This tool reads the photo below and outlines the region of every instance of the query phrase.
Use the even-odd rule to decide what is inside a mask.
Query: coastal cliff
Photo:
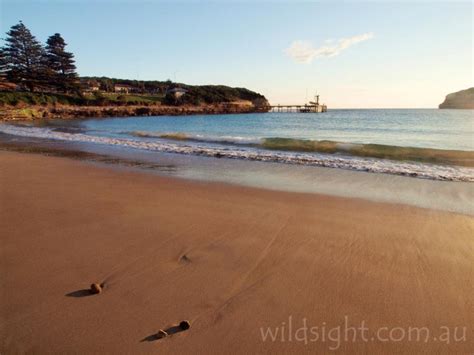
[[[168,115],[172,116],[181,115],[214,114],[258,113],[269,111],[266,107],[247,101],[211,104],[193,105],[171,106],[157,104],[153,105],[108,105],[104,106],[90,105],[86,106],[72,105],[27,105],[13,106],[7,105],[0,108],[0,120],[5,121],[37,120],[40,119],[69,119],[92,118],[119,117],[142,116],[157,116]]]
[[[448,94],[445,99],[444,102],[439,105],[439,109],[474,109],[474,87],[468,89],[459,91],[454,93]]]

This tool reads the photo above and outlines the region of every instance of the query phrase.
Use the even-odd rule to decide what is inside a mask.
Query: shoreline
[[[90,144],[75,144],[54,140],[25,138],[0,134],[0,150],[24,153],[31,153],[49,156],[70,158],[74,160],[102,164],[108,166],[138,171],[142,170],[154,174],[193,181],[201,181],[259,188],[271,191],[282,191],[307,194],[325,195],[352,198],[392,204],[398,204],[463,214],[473,216],[474,212],[472,201],[474,194],[470,182],[440,181],[425,179],[416,179],[412,177],[341,169],[244,160],[164,153]]]
[[[472,349],[474,316],[470,313],[472,290],[471,286],[474,221],[468,216],[413,207],[330,196],[274,191],[209,182],[198,182],[94,165],[62,158],[0,151],[2,168],[0,190],[2,200],[9,203],[0,204],[3,253],[2,262],[1,352],[89,352],[96,350],[119,353],[180,352],[214,353],[283,352],[313,353],[331,351],[384,353],[466,352]],[[364,322],[373,331],[381,327],[426,327],[436,336],[441,328],[469,327],[466,340],[447,344],[430,338],[428,342],[404,341],[384,342],[380,341],[330,342],[262,341],[260,327],[280,327],[290,316],[297,325],[305,317],[311,325],[339,326],[348,316],[351,326]],[[184,319],[191,320],[191,329],[158,341],[152,336],[161,328],[169,327]],[[93,282],[106,282],[103,294],[90,297],[73,296]]]
[[[220,141],[189,139],[179,132],[156,136],[141,132],[125,132],[111,136],[98,134],[79,134],[82,127],[48,127],[47,119],[35,125],[6,123],[0,126],[2,134],[28,138],[75,142],[80,144],[102,146],[106,145],[134,149],[138,151],[153,151],[157,153],[175,153],[179,155],[190,155],[211,157],[287,164],[369,172],[412,177],[424,179],[443,181],[470,182],[474,181],[472,166],[474,151],[453,151],[449,150],[402,147],[372,144],[359,145],[325,141],[310,141],[281,138],[265,139],[259,144],[235,142],[236,149],[229,149],[229,145]],[[458,161],[460,165],[451,165]]]

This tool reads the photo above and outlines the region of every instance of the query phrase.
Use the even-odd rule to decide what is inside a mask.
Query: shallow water
[[[231,159],[160,152],[127,148],[123,146],[105,145],[27,137],[5,135],[0,133],[0,148],[19,151],[33,152],[68,157],[106,164],[120,168],[145,170],[148,172],[178,178],[227,183],[291,192],[316,193],[346,197],[360,198],[382,202],[405,204],[420,207],[474,215],[474,188],[471,182],[441,181],[425,179],[418,179],[390,174],[379,174],[342,169]]]
[[[277,113],[260,114],[139,117],[66,121],[60,120],[35,122],[34,126],[24,126],[0,125],[0,131],[11,135],[123,147],[144,151],[160,152],[278,163],[335,168],[449,181],[474,181],[473,110],[333,110],[323,114]]]

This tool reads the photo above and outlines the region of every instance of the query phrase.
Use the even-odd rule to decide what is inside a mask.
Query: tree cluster
[[[79,89],[79,83],[73,54],[65,50],[67,44],[59,33],[54,34],[47,39],[45,46],[41,44],[24,24],[20,21],[19,23],[11,27],[6,34],[8,36],[4,40],[4,46],[0,48],[0,78],[16,84],[21,88],[33,92],[38,90],[43,91],[74,92]]]
[[[210,104],[227,103],[240,100],[245,100],[255,102],[261,102],[267,104],[265,97],[258,93],[249,90],[245,88],[234,88],[222,85],[209,85],[193,86],[183,84],[179,86],[188,92],[177,100],[175,99],[174,95],[167,93],[162,102],[168,105],[184,105],[188,104],[191,105]]]

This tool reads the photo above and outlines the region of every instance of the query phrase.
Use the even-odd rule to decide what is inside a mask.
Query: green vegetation
[[[232,88],[224,86],[196,86],[183,85],[188,89],[187,93],[178,99],[174,98],[170,94],[166,95],[160,94],[143,94],[137,93],[129,94],[102,92],[98,91],[92,92],[65,94],[67,93],[0,91],[0,106],[5,106],[40,105],[44,106],[60,104],[65,105],[90,106],[118,106],[139,105],[148,106],[160,104],[176,106],[183,105],[191,105],[210,104],[227,103],[235,101],[244,100],[252,101],[255,105],[266,105],[266,100],[262,95],[243,88]]]
[[[20,89],[27,90],[31,92],[39,90],[44,91],[77,92],[79,88],[73,54],[65,50],[66,44],[61,35],[57,33],[49,37],[44,48],[27,27],[21,22],[11,27],[9,31],[6,33],[5,44],[0,50],[0,80],[7,80],[11,83],[17,84]]]
[[[161,95],[151,95],[133,94],[129,95],[119,94],[104,94],[104,96],[110,100],[115,101],[122,103],[134,104],[138,105],[143,104],[152,104],[161,103],[163,96]]]
[[[113,94],[101,93],[80,95],[76,94],[47,93],[29,92],[16,92],[0,91],[0,106],[14,106],[37,105],[46,106],[60,104],[65,105],[88,106],[111,106],[134,105],[153,105],[161,102],[162,96],[138,95],[133,95]]]
[[[57,104],[72,105],[86,105],[90,101],[86,98],[81,97],[72,95],[49,93],[42,93],[20,92],[0,92],[0,105],[3,106],[8,105],[12,106],[31,105],[40,105],[44,106]]]
[[[65,50],[66,44],[64,40],[58,32],[48,38],[45,49],[44,58],[46,68],[43,75],[44,79],[47,83],[47,85],[51,86],[59,91],[66,92],[77,92],[79,85],[77,80],[78,76],[76,72],[76,68],[73,54]]]
[[[188,86],[183,84],[179,86],[188,92],[179,99],[178,104],[191,104],[195,105],[204,104],[211,104],[236,101],[241,100],[247,100],[253,102],[257,100],[265,100],[264,96],[244,88],[233,88],[221,85]],[[175,98],[171,95],[167,94],[164,101],[167,104],[175,104]]]
[[[170,81],[142,81],[101,77],[81,77],[82,87],[89,83],[97,86],[108,95],[112,95],[115,85],[128,85],[131,89],[131,95],[124,96],[140,95],[141,99],[146,98],[151,101],[157,102],[159,101],[166,105],[196,105],[205,104],[228,103],[241,100],[247,100],[262,106],[267,104],[265,97],[260,94],[244,88],[234,88],[222,85],[210,85],[194,86],[181,83],[174,83]],[[187,92],[178,99],[169,91],[178,88],[182,89]]]
[[[0,48],[0,106],[12,106],[39,105],[47,106],[59,104],[66,105],[89,106],[126,106],[130,105],[145,106],[161,104],[173,106],[229,103],[239,101],[250,101],[257,109],[265,108],[268,104],[264,96],[244,88],[235,88],[219,85],[194,86],[168,81],[143,81],[120,79],[104,77],[79,77],[76,72],[74,55],[66,50],[66,43],[58,32],[48,38],[44,46],[40,43],[25,25],[20,21],[7,32],[3,47]],[[147,108],[143,107],[142,112],[147,115]]]
[[[18,109],[13,111],[12,114],[17,117],[21,117],[27,119],[31,119],[42,118],[42,113],[35,109],[31,108],[25,108],[21,109]]]

